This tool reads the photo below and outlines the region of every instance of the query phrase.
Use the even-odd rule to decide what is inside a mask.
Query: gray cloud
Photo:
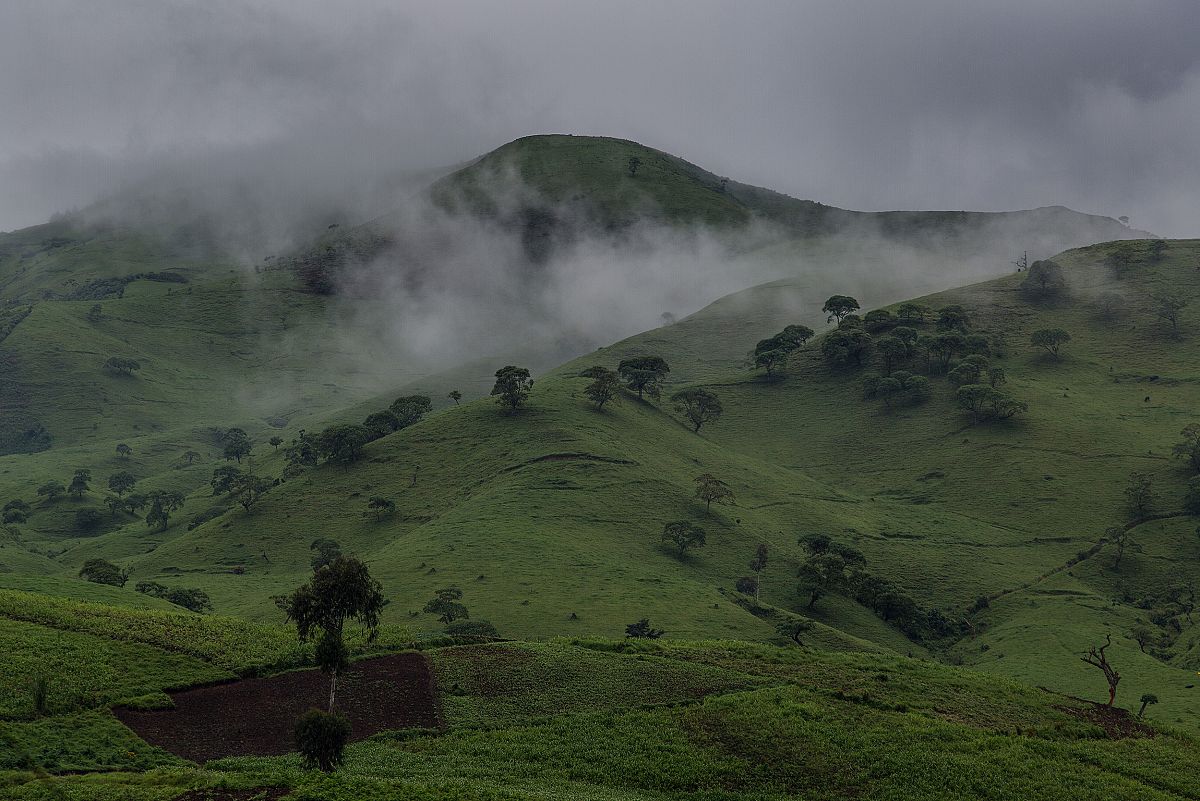
[[[1060,203],[1103,214],[1129,214],[1139,226],[1174,236],[1195,235],[1200,181],[1200,7],[1192,0],[966,3],[956,0],[719,3],[694,1],[574,3],[548,2],[236,2],[15,0],[0,7],[0,229],[26,225],[172,167],[212,181],[226,170],[255,185],[267,204],[309,193],[318,198],[355,198],[354,212],[364,214],[398,184],[381,178],[458,162],[523,134],[552,131],[624,136],[676,153],[719,173],[850,208],[1020,208]]]

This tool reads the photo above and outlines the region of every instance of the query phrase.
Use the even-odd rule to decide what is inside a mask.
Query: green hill
[[[865,217],[730,182],[635,143],[580,137],[535,137],[510,144],[432,187],[443,210],[516,228],[532,275],[585,230],[620,239],[642,224],[702,229],[728,246],[727,282],[742,288],[687,316],[548,368],[552,358],[584,350],[561,331],[517,328],[456,358],[409,359],[359,325],[394,314],[389,296],[322,295],[303,283],[306,254],[247,270],[186,238],[62,221],[0,237],[0,500],[25,502],[0,529],[0,658],[9,683],[0,695],[0,771],[0,797],[172,797],[192,786],[297,786],[314,798],[389,796],[402,786],[415,797],[610,798],[1061,797],[1064,786],[1089,787],[1089,797],[1194,797],[1190,775],[1177,768],[1195,754],[1200,633],[1193,625],[1197,543],[1191,468],[1171,454],[1200,402],[1195,301],[1200,295],[1200,241],[1112,241],[1066,251],[1028,271],[946,290],[983,270],[963,253],[985,240],[984,262],[1011,255],[1011,243],[1132,236],[1122,225],[1057,209],[999,215],[888,213]],[[203,774],[138,740],[107,711],[112,703],[163,705],[165,690],[309,664],[272,599],[305,581],[318,537],[364,558],[386,590],[385,637],[357,652],[429,647],[447,731],[377,736],[354,746],[342,779],[316,780],[289,758],[224,760]],[[434,408],[415,424],[369,442],[349,464],[288,464],[288,446],[334,422],[355,422],[416,390],[433,396]],[[600,412],[587,398],[582,370],[651,354],[671,364],[661,399],[624,391]],[[421,609],[437,589],[458,586],[471,615],[518,642],[441,650],[441,624]],[[245,429],[253,447],[237,464],[267,481],[263,497],[246,509],[210,484],[232,426]],[[1078,656],[1107,639],[1121,675],[1119,707],[1152,692],[1151,729],[1072,697],[1103,698],[1103,677]],[[110,474],[134,476],[137,493],[179,493],[164,527],[104,502]],[[821,330],[770,379],[746,364],[757,342],[796,322]],[[373,224],[323,237],[324,266],[377,257],[397,244]],[[507,362],[536,369],[528,406],[508,414],[487,397],[490,373]],[[962,407],[954,383],[975,368],[975,397],[997,390],[1023,406],[1011,419],[983,420]],[[670,396],[702,386],[719,396],[724,414],[694,433]],[[214,614],[197,615],[135,589],[142,581],[206,594]],[[864,306],[845,330],[825,326],[824,298],[853,293]],[[703,528],[704,545],[682,552],[663,543],[664,525],[675,520]],[[78,577],[90,559],[107,559],[129,574],[123,586],[99,586]],[[727,483],[736,502],[706,507],[695,492],[703,473]],[[612,642],[643,617],[667,634],[658,644]],[[143,775],[32,781],[40,771],[152,771]],[[887,395],[887,375],[902,370],[926,382],[927,392]],[[74,495],[37,491],[90,469],[90,488]],[[38,677],[58,677],[41,718],[31,712]],[[1045,328],[1071,334],[1058,355],[1032,343]],[[745,591],[758,546],[769,549],[757,596]],[[897,320],[910,287],[940,290],[911,301],[926,309]],[[821,582],[822,546],[848,566]],[[615,744],[601,760],[590,743],[602,728]],[[132,375],[104,365],[112,357],[137,360]],[[942,255],[914,273],[906,268],[935,249]],[[1151,489],[1131,505],[1131,480]],[[749,763],[780,766],[750,778]],[[885,350],[907,328],[907,348]]]

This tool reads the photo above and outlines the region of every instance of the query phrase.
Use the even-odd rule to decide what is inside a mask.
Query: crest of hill
[[[755,235],[734,249],[791,240],[856,239],[879,237],[887,242],[972,256],[1020,241],[1032,252],[1045,257],[1068,248],[1111,240],[1152,236],[1129,228],[1111,218],[1080,213],[1061,206],[1005,212],[931,211],[854,212],[721,177],[677,156],[632,141],[612,138],[555,134],[528,136],[508,143],[430,185],[427,197],[442,211],[490,222],[518,236],[530,262],[542,262],[584,236],[616,237],[638,225],[700,226],[719,236],[743,232],[756,223]],[[284,261],[316,292],[333,292],[343,271],[379,258],[391,259],[413,271],[438,248],[407,229],[403,213],[390,213],[357,227],[328,232],[309,248]]]

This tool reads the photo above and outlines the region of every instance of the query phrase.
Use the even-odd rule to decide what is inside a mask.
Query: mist
[[[0,230],[28,225],[156,178],[181,194],[205,194],[191,186],[230,172],[253,178],[254,219],[264,220],[271,242],[283,242],[290,218],[369,216],[362,198],[391,200],[380,178],[457,164],[524,134],[558,132],[621,136],[672,152],[738,180],[849,208],[1002,210],[1059,204],[1108,216],[1130,215],[1136,226],[1169,237],[1195,234],[1200,170],[1200,7],[1189,0],[960,3],[949,0],[818,2],[752,5],[706,2],[567,4],[547,2],[355,3],[120,0],[100,6],[75,0],[19,0],[0,9]]]

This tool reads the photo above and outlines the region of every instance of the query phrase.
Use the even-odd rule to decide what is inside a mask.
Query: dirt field
[[[250,679],[173,693],[174,709],[145,711],[116,708],[113,713],[142,739],[186,759],[200,763],[220,757],[246,755],[277,755],[294,751],[293,726],[298,716],[312,707],[325,708],[328,696],[328,677],[316,670],[305,670],[259,679]],[[404,653],[357,662],[339,679],[337,709],[350,720],[354,741],[384,730],[417,727],[434,728],[440,724],[428,661],[420,653]]]

